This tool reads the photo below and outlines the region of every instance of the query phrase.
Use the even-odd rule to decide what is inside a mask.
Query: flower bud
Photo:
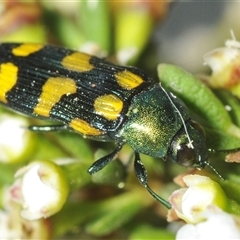
[[[177,233],[176,238],[177,239],[239,239],[240,233],[240,219],[235,216],[232,215],[227,213],[216,207],[212,206],[207,209],[204,215],[206,220],[197,224],[187,224],[180,228]]]
[[[207,80],[210,85],[215,88],[220,88],[227,89],[235,95],[240,97],[240,75],[239,71],[240,63],[240,43],[233,38],[233,40],[229,40],[225,42],[226,47],[220,48],[215,49],[208,53],[204,55],[204,60],[205,64],[209,66],[212,70],[212,74]]]
[[[35,141],[34,136],[31,131],[29,131],[26,127],[28,124],[27,120],[21,117],[17,117],[9,114],[1,114],[0,119],[0,161],[7,163],[14,163],[19,162],[24,160],[28,154],[32,152]]]
[[[22,207],[21,216],[26,219],[31,220],[42,218],[46,218],[54,214],[60,210],[65,202],[67,198],[69,190],[68,182],[66,177],[64,173],[60,167],[52,162],[48,161],[36,161],[21,169],[16,173],[15,177],[17,178],[14,184],[11,189],[11,195],[14,200],[21,203]]]
[[[207,207],[214,205],[220,208],[225,209],[227,206],[228,200],[224,192],[218,183],[214,182],[209,178],[205,176],[197,175],[188,175],[183,177],[183,180],[188,188],[183,188],[176,191],[172,194],[169,200],[178,217],[186,221],[186,222],[195,223],[203,221],[205,218],[204,213]]]

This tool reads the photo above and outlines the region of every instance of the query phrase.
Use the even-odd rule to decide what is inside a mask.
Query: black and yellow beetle
[[[90,55],[59,47],[37,44],[24,44],[2,43],[0,47],[0,103],[12,109],[31,116],[44,119],[59,121],[63,125],[49,126],[32,126],[31,129],[46,131],[66,129],[74,131],[88,138],[100,141],[114,141],[117,146],[113,152],[93,163],[88,172],[92,174],[104,168],[116,155],[125,143],[129,144],[135,152],[134,166],[136,175],[140,182],[150,193],[154,197],[168,208],[172,208],[170,204],[152,191],[148,184],[147,173],[139,157],[139,153],[166,160],[170,160],[181,165],[202,168],[209,164],[203,131],[201,127],[190,119],[188,112],[183,103],[175,96],[163,88],[139,68],[119,66]]]

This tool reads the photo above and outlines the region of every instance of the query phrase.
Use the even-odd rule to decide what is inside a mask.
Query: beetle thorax
[[[164,92],[159,84],[157,84],[152,88],[137,95],[133,99],[127,115],[127,120],[123,126],[121,134],[126,141],[135,151],[156,157],[163,157],[167,154],[168,147],[173,137],[176,133],[182,126],[182,121],[174,108],[169,100],[168,96]],[[176,105],[181,113],[183,118],[183,119],[187,119],[188,115],[184,107],[177,101]],[[175,99],[171,100],[175,102]]]

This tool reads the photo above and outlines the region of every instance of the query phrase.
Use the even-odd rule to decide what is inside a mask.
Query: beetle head
[[[189,167],[204,168],[207,163],[208,156],[207,153],[208,151],[205,144],[205,135],[203,130],[201,126],[197,123],[188,119],[182,126],[173,138],[167,152],[166,159],[169,159],[178,164],[182,166]]]

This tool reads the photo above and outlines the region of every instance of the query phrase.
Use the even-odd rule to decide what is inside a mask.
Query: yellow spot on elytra
[[[49,117],[51,109],[60,99],[63,95],[75,93],[77,90],[75,81],[69,78],[65,78],[57,77],[56,78],[52,77],[46,81],[42,88],[42,92],[39,98],[39,102],[38,103],[34,109],[34,113],[41,116],[48,117]]]
[[[97,114],[98,114],[104,117],[109,120],[116,120],[119,116],[121,112],[123,107],[123,103],[121,99],[115,95],[111,94],[107,95],[99,96],[94,102],[94,108]]]
[[[12,63],[8,62],[9,63],[4,63],[0,65],[0,101],[4,103],[7,103],[6,95],[8,91],[10,91],[16,83],[17,81],[18,67],[16,66]]]
[[[84,135],[90,135],[95,136],[103,134],[103,132],[96,128],[91,126],[90,124],[83,120],[78,118],[76,118],[72,120],[69,124],[69,126],[79,133],[80,133]]]
[[[126,70],[126,71],[119,72],[115,74],[116,79],[119,85],[123,88],[129,90],[133,89],[139,86],[143,81],[143,79],[139,76],[131,72]]]
[[[12,49],[12,53],[16,56],[26,57],[26,56],[30,55],[30,54],[38,51],[44,47],[44,45],[42,44],[30,44],[26,43]]]
[[[93,69],[95,67],[89,62],[92,56],[87,54],[78,52],[75,52],[69,55],[64,58],[63,58],[62,62],[61,62],[64,67],[70,70],[81,72],[89,71]]]

